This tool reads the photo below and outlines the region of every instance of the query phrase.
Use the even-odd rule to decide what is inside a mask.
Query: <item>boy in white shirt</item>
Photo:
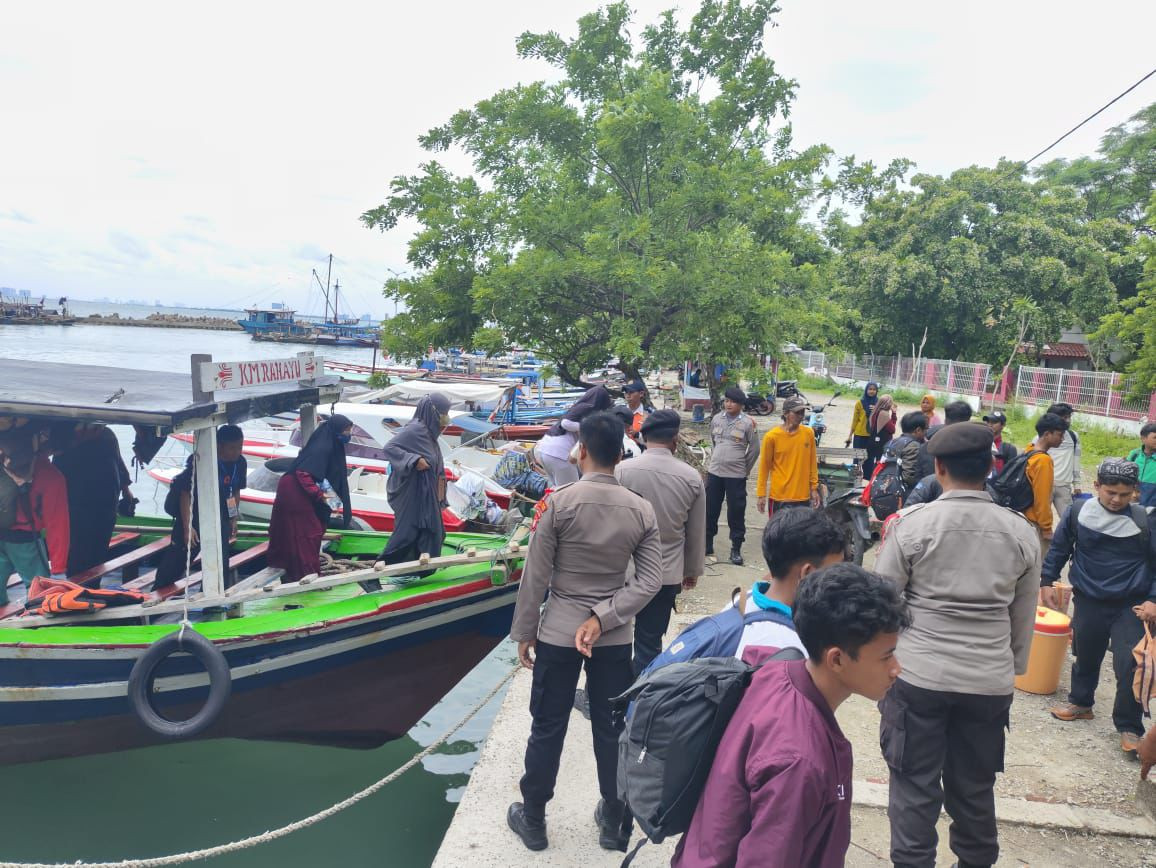
[[[763,531],[762,547],[769,574],[754,584],[747,599],[745,613],[751,613],[760,609],[777,611],[790,619],[798,587],[805,577],[816,570],[845,560],[847,553],[847,537],[843,529],[823,512],[805,508],[777,511]],[[748,646],[767,646],[781,649],[791,647],[807,653],[795,631],[792,620],[789,626],[772,621],[761,621],[747,625],[735,654],[739,660]]]

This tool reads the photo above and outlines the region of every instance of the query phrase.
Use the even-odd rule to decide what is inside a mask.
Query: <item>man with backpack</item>
[[[1140,503],[1145,506],[1156,506],[1156,422],[1147,422],[1140,430],[1141,445],[1129,453],[1127,460],[1136,463],[1139,469],[1139,483]]]
[[[507,823],[530,851],[547,848],[545,807],[553,797],[562,751],[580,672],[585,668],[599,789],[602,797],[594,811],[602,848],[625,851],[633,823],[617,791],[619,725],[612,721],[610,699],[626,691],[632,683],[632,620],[663,585],[662,544],[653,506],[617,482],[614,473],[621,456],[622,425],[611,413],[588,414],[580,423],[578,461],[582,474],[580,481],[557,488],[547,500],[529,544],[510,633],[523,666],[533,671],[530,705],[533,720],[525,754],[525,772],[519,783],[523,799],[508,806]],[[634,573],[628,580],[627,569],[633,561]]]
[[[904,508],[890,524],[877,556],[876,570],[894,582],[912,608],[914,626],[900,637],[898,652],[905,671],[881,703],[880,745],[890,771],[889,808],[892,862],[897,866],[934,868],[937,848],[936,824],[943,806],[951,817],[951,848],[962,866],[991,866],[999,853],[993,790],[997,772],[1001,771],[1015,676],[1026,670],[1039,592],[1040,550],[1036,533],[1020,515],[994,505],[984,486],[992,464],[992,431],[984,425],[957,424],[941,429],[929,446],[944,493],[935,502]]]
[[[757,667],[721,738],[690,824],[675,852],[671,868],[704,868],[716,866],[775,868],[843,866],[851,835],[852,749],[833,713],[852,694],[879,700],[902,672],[894,651],[900,632],[911,624],[908,609],[891,583],[855,565],[843,563],[814,572],[800,585],[794,608],[795,624],[808,658]],[[746,659],[753,663],[767,656],[767,649],[750,648]]]
[[[634,675],[645,669],[661,650],[663,637],[668,627],[677,596],[685,583],[691,588],[705,568],[705,491],[700,474],[673,454],[681,419],[676,410],[665,409],[653,412],[641,423],[640,432],[648,448],[638,459],[619,464],[614,473],[621,484],[647,501],[654,508],[662,547],[663,587],[634,618]]]
[[[927,427],[927,417],[921,412],[915,411],[904,415],[900,421],[901,435],[889,443],[882,460],[877,467],[868,487],[869,503],[880,522],[885,520],[901,507],[911,489],[920,478],[918,474],[918,458],[921,445],[924,441]]]
[[[1011,503],[1004,504],[1021,511],[1037,530],[1044,552],[1052,539],[1054,521],[1052,511],[1055,479],[1053,462],[1050,452],[1064,442],[1068,428],[1067,422],[1057,414],[1046,413],[1036,422],[1037,437],[1018,458],[1009,464],[993,484],[998,487],[1005,476],[1013,479],[1017,476],[1012,471],[1022,458],[1024,465],[1024,475],[1032,494],[1031,505],[1022,509]]]
[[[1111,457],[1100,463],[1095,483],[1095,499],[1074,502],[1061,519],[1043,566],[1041,583],[1043,604],[1056,608],[1055,584],[1065,565],[1071,562],[1070,576],[1075,606],[1072,646],[1074,657],[1068,703],[1049,709],[1053,717],[1065,721],[1093,719],[1093,707],[1104,655],[1110,646],[1117,685],[1112,717],[1125,752],[1135,752],[1143,735],[1142,708],[1133,695],[1133,677],[1136,665],[1132,650],[1144,634],[1142,622],[1134,608],[1147,620],[1156,620],[1156,581],[1152,572],[1156,557],[1152,528],[1154,520],[1144,507],[1132,502],[1140,482],[1136,463]]]
[[[848,538],[842,528],[823,512],[809,509],[782,511],[771,518],[763,532],[762,547],[768,570],[766,579],[755,583],[746,601],[744,615],[752,621],[745,625],[734,654],[740,660],[748,646],[781,648],[794,647],[805,650],[795,628],[792,614],[800,583],[816,570],[845,561]],[[750,619],[758,613],[778,614],[782,618]]]
[[[919,448],[917,479],[921,480],[935,474],[934,460],[928,451],[929,444],[941,429],[951,425],[970,421],[973,411],[969,403],[962,400],[954,400],[944,406],[944,420],[942,424],[931,426],[927,429],[924,441]]]
[[[1049,406],[1046,413],[1059,416],[1065,423],[1067,427],[1060,443],[1049,451],[1053,464],[1053,480],[1052,501],[1058,515],[1062,516],[1072,503],[1073,495],[1081,493],[1081,466],[1082,454],[1080,441],[1075,431],[1070,428],[1074,409],[1069,403],[1059,402]]]

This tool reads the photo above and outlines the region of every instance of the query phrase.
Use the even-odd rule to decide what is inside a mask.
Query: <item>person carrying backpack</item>
[[[851,835],[852,747],[837,723],[834,712],[852,694],[879,700],[896,680],[902,670],[894,652],[900,633],[911,621],[906,605],[890,582],[855,565],[845,562],[814,572],[800,586],[795,605],[795,622],[808,659],[763,665],[755,671],[721,738],[690,824],[672,859],[672,868],[703,868],[726,865],[741,868],[795,868],[799,866],[843,866]],[[745,659],[752,662],[767,657],[767,649],[750,648]]]
[[[1044,555],[1053,535],[1053,511],[1054,465],[1049,452],[1060,445],[1065,438],[1068,426],[1061,416],[1046,412],[1036,423],[1037,438],[1021,453],[1026,463],[1025,475],[1032,492],[1032,504],[1020,511],[1037,529]],[[1017,462],[1013,461],[997,479],[997,483]]]
[[[805,649],[795,629],[792,614],[800,583],[816,570],[844,561],[846,555],[847,539],[843,529],[822,511],[801,509],[781,512],[772,517],[763,531],[762,548],[768,571],[767,578],[755,583],[746,599],[744,615],[749,616],[761,612],[777,612],[785,616],[788,623],[784,624],[774,620],[755,620],[745,625],[734,653],[735,658],[742,659],[746,648],[753,646]]]
[[[1094,717],[1093,708],[1104,654],[1111,648],[1117,685],[1112,717],[1125,752],[1135,752],[1143,735],[1142,708],[1133,695],[1133,677],[1136,666],[1132,651],[1144,634],[1142,620],[1156,621],[1156,580],[1153,573],[1156,556],[1152,517],[1142,505],[1132,503],[1140,481],[1137,464],[1117,458],[1107,458],[1097,468],[1094,499],[1074,502],[1061,519],[1042,569],[1041,597],[1044,604],[1055,609],[1057,601],[1054,585],[1069,560],[1075,608],[1072,645],[1074,656],[1068,702],[1050,709],[1051,716],[1063,721],[1089,720]]]
[[[902,434],[890,442],[885,451],[883,460],[878,464],[869,482],[864,497],[881,522],[901,508],[909,492],[919,480],[918,469],[918,458],[921,445],[924,441],[927,425],[926,417],[920,412],[912,412],[904,415],[900,421]]]

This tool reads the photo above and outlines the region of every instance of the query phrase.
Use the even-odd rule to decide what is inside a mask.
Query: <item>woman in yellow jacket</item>
[[[868,425],[870,417],[878,399],[878,384],[870,381],[865,387],[862,397],[856,404],[854,409],[850,436],[846,439],[845,446],[852,446],[857,449],[867,449],[870,443],[871,435]]]

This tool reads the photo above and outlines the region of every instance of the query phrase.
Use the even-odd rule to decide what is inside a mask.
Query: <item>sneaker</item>
[[[737,566],[743,565],[744,563],[740,547],[736,545],[737,546],[733,546],[729,557],[730,563]]]
[[[1070,703],[1048,709],[1053,717],[1062,721],[1089,720],[1094,719],[1094,713],[1092,707],[1085,707]]]
[[[604,799],[600,799],[594,813],[594,818],[599,830],[599,844],[603,849],[626,852],[628,848],[632,830],[632,819],[620,801],[616,809],[608,807]]]
[[[536,851],[544,850],[548,845],[545,820],[533,820],[526,816],[523,802],[514,802],[509,806],[507,814],[507,822],[509,827],[529,850]]]
[[[582,688],[577,688],[575,692],[573,703],[573,707],[581,713],[583,717],[587,720],[591,719],[589,696],[586,690]]]
[[[1141,741],[1142,737],[1130,732],[1120,732],[1121,747],[1122,751],[1136,755]]]

